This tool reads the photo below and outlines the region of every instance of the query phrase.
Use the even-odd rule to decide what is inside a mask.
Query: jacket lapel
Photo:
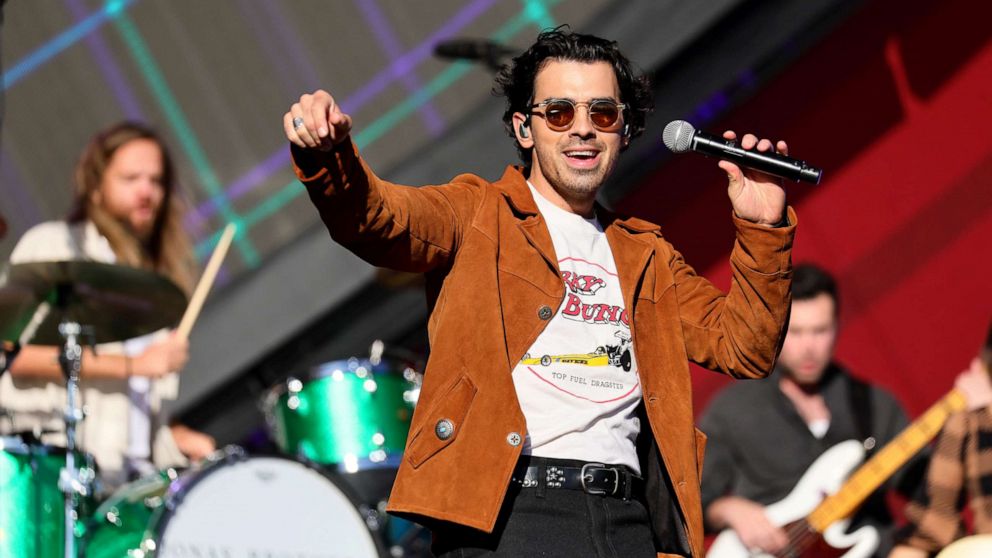
[[[644,233],[655,233],[659,230],[658,226],[636,218],[620,219],[610,212],[597,205],[597,210],[608,239],[620,279],[622,295],[631,321],[633,319],[638,288],[645,271],[654,252],[653,244],[650,240],[643,238]]]
[[[516,225],[531,245],[536,249],[555,272],[556,276],[560,276],[553,244],[549,231],[539,211],[524,177],[522,167],[509,167],[497,185],[503,193],[518,218]]]

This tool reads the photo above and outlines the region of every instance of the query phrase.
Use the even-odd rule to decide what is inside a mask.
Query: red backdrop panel
[[[878,1],[867,5],[754,97],[710,129],[715,132],[728,128],[788,139],[793,153],[825,168],[825,181],[819,186],[789,185],[790,203],[796,207],[800,221],[794,260],[818,262],[838,276],[842,300],[842,327],[837,357],[862,377],[889,387],[915,416],[941,396],[981,345],[992,317],[992,248],[992,41],[983,26],[992,8],[964,1],[934,3]],[[728,257],[732,233],[727,217],[729,209],[721,174],[712,160],[686,155],[662,167],[620,205],[622,209],[662,223],[664,232],[700,272],[725,288],[729,283]],[[697,414],[726,379],[698,369],[694,373]]]

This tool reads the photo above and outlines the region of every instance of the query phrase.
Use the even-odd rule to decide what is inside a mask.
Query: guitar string
[[[793,524],[787,532],[790,542],[783,551],[782,557],[801,555],[808,547],[816,539],[810,540],[810,536],[818,535],[820,534],[813,530],[805,520]]]

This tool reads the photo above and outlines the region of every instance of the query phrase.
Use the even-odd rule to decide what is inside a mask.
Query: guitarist
[[[835,281],[824,269],[805,263],[795,268],[792,289],[792,303],[789,329],[772,378],[762,382],[740,382],[727,387],[715,397],[700,419],[700,426],[709,437],[702,481],[702,501],[707,528],[713,530],[734,529],[746,548],[775,552],[789,542],[783,529],[770,523],[764,507],[786,498],[809,467],[821,454],[836,444],[850,439],[867,440],[879,449],[908,425],[906,414],[891,394],[876,386],[870,386],[857,379],[832,358],[838,330],[839,300]],[[854,526],[871,524],[881,529],[882,544],[876,555],[884,556],[891,546],[891,518],[881,490],[868,499],[854,519]]]
[[[969,369],[961,373],[956,380],[955,387],[965,393],[969,408],[950,416],[936,441],[928,469],[924,491],[907,504],[906,513],[909,525],[899,533],[898,544],[889,558],[922,558],[931,555],[966,534],[962,513],[966,503],[972,516],[972,531],[977,534],[992,534],[992,422],[992,383],[988,374],[992,366],[992,326],[991,324],[984,346],[979,356],[972,360]]]

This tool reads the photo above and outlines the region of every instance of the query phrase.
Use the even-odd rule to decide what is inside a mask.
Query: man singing
[[[699,480],[704,438],[693,427],[688,360],[737,377],[761,378],[771,371],[787,323],[795,217],[777,180],[723,161],[717,164],[727,175],[738,238],[730,260],[734,278],[727,294],[694,273],[652,223],[612,214],[594,201],[621,153],[642,131],[651,102],[647,79],[635,75],[614,42],[557,29],[540,35],[534,44],[499,73],[495,89],[508,99],[503,121],[525,164],[509,167],[497,182],[465,173],[442,185],[414,188],[382,181],[362,160],[350,138],[352,121],[325,90],[302,96],[283,117],[296,170],[333,238],[373,265],[426,274],[431,351],[420,399],[388,509],[428,525],[434,534],[432,551],[441,556],[703,556]],[[745,134],[743,148],[785,153],[788,146]]]

